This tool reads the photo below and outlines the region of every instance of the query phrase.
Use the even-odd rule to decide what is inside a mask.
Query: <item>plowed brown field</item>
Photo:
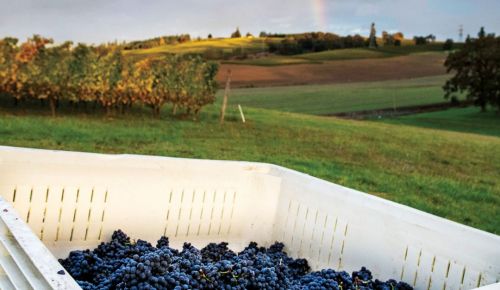
[[[217,78],[219,83],[223,84],[226,78],[228,69],[232,70],[232,87],[256,87],[294,85],[358,82],[392,80],[412,78],[446,74],[445,68],[443,65],[445,58],[445,54],[416,54],[414,55],[375,59],[343,60],[325,62],[320,64],[307,64],[276,66],[261,66],[230,64],[225,64],[221,65]]]

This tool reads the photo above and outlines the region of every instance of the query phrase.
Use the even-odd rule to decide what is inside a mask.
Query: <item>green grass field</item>
[[[432,44],[422,45],[417,46],[413,45],[405,45],[400,47],[388,46],[383,46],[376,49],[363,48],[341,49],[295,55],[290,56],[272,55],[268,57],[262,58],[239,60],[223,61],[223,63],[239,64],[265,66],[272,66],[310,63],[317,64],[326,61],[351,60],[360,59],[374,59],[408,55],[413,54],[444,54],[448,53],[442,50],[442,43],[436,43]]]
[[[302,54],[294,57],[296,58],[309,60],[314,61],[321,61],[340,60],[359,59],[374,58],[378,58],[392,56],[392,54],[385,53],[384,51],[378,49],[358,48],[354,48],[352,49],[341,49],[319,52]]]
[[[326,114],[367,110],[397,107],[437,103],[441,103],[446,101],[443,97],[442,85],[448,77],[444,76],[429,77],[404,80],[345,84],[295,86],[240,89],[231,90],[230,103],[240,104],[244,107],[264,108],[288,112],[293,112],[311,114]]]
[[[404,45],[399,47],[391,46],[382,46],[376,49],[363,48],[345,49],[332,50],[314,53],[301,54],[295,57],[311,60],[321,61],[338,60],[360,59],[389,57],[406,55],[420,53],[437,53],[442,54],[447,53],[442,49],[443,43],[432,43],[425,45]]]
[[[148,154],[197,158],[243,160],[269,162],[292,168],[333,182],[360,190],[494,233],[500,234],[500,184],[498,178],[500,174],[500,137],[436,130],[398,124],[388,124],[380,122],[343,120],[329,117],[322,117],[258,109],[246,109],[247,124],[237,122],[237,113],[232,105],[225,126],[220,126],[217,121],[218,106],[211,106],[204,111],[199,122],[169,118],[166,111],[162,120],[151,119],[150,115],[133,113],[128,116],[117,116],[111,119],[98,115],[61,115],[55,118],[50,118],[47,111],[12,109],[0,109],[0,144],[16,146],[96,152]],[[477,122],[481,120],[482,115],[477,115]]]
[[[381,50],[376,50],[364,48],[355,48],[353,49],[341,49],[295,55],[290,56],[272,55],[268,57],[252,59],[240,60],[223,61],[223,63],[238,64],[265,66],[274,66],[294,64],[319,64],[325,61],[345,60],[362,59],[369,59],[395,56],[395,53],[387,53]]]
[[[404,50],[400,51],[390,52],[392,49],[386,51],[382,49],[378,50],[374,50],[366,48],[353,48],[349,49],[342,49],[330,50],[319,52],[306,53],[302,54],[285,56],[281,55],[272,55],[268,57],[239,60],[225,60],[221,63],[249,65],[270,66],[297,64],[319,64],[328,61],[350,60],[361,59],[372,59],[383,58],[413,54],[445,54],[448,52],[442,51],[424,50],[421,52],[406,53]]]
[[[476,107],[470,107],[466,108],[459,108],[442,111],[433,112],[410,115],[397,118],[392,118],[381,120],[381,121],[392,124],[398,124],[414,126],[426,128],[445,130],[461,132],[466,132],[500,137],[500,117],[492,108],[489,112],[483,113],[478,113],[479,109]]]
[[[280,66],[284,65],[305,64],[321,64],[322,61],[296,57],[292,56],[271,55],[272,56],[260,58],[240,60],[225,60],[221,62],[224,64],[232,64],[245,65],[266,66]]]

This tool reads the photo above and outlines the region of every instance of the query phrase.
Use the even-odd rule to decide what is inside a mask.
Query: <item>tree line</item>
[[[275,53],[285,55],[292,55],[313,52],[319,52],[329,50],[349,48],[355,48],[370,47],[370,38],[366,38],[358,34],[343,36],[338,35],[333,33],[315,32],[296,34],[268,34],[264,32],[261,32],[260,36],[270,38],[284,38],[281,42],[269,41],[267,43],[270,53]],[[391,34],[383,30],[382,37],[382,41],[385,46],[400,46],[404,38],[403,33],[399,32]],[[378,46],[375,43],[374,47]]]
[[[70,42],[55,45],[51,39],[36,35],[20,44],[17,39],[8,37],[0,40],[0,93],[12,96],[16,105],[22,104],[24,100],[37,99],[49,104],[52,115],[56,115],[57,108],[61,100],[76,104],[101,106],[108,114],[117,109],[125,111],[131,108],[133,104],[139,103],[150,107],[154,115],[159,117],[161,109],[167,103],[172,105],[174,114],[181,108],[188,114],[197,116],[203,106],[214,102],[217,88],[216,77],[218,67],[217,63],[206,62],[199,56],[190,56],[186,57],[171,55],[159,57],[147,57],[139,60],[123,56],[123,47],[115,44],[92,46],[80,43],[75,46]]]
[[[302,54],[308,52],[319,52],[327,50],[346,48],[366,47],[368,44],[364,37],[358,34],[354,35],[341,36],[332,33],[314,32],[309,33],[288,35],[280,42],[269,41],[267,43],[270,53],[276,53],[286,55]]]
[[[191,36],[188,34],[181,34],[179,35],[169,35],[143,40],[132,41],[124,44],[123,46],[125,50],[142,49],[146,49],[160,46],[170,44],[170,45],[182,43],[186,42],[191,41]]]

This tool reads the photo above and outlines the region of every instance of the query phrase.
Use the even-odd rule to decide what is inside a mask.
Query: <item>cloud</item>
[[[378,6],[374,3],[362,3],[356,7],[354,14],[357,16],[365,16],[378,15],[380,12],[380,7]]]
[[[23,39],[35,33],[45,35],[60,41],[69,39],[94,43],[115,40],[143,39],[168,34],[190,33],[194,36],[204,36],[210,33],[216,36],[227,36],[238,26],[245,32],[258,33],[263,30],[271,32],[299,32],[317,30],[317,16],[313,8],[313,0],[264,0],[244,1],[220,0],[97,0],[0,0],[0,37],[12,35]],[[500,0],[479,0],[474,2],[467,0],[323,0],[326,11],[326,27],[331,31],[339,34],[368,33],[370,22],[375,21],[379,32],[383,30],[400,30],[408,36],[433,33],[441,38],[456,37],[459,25],[464,24],[465,33],[475,34],[483,24],[489,31],[500,32],[500,17],[496,14],[500,9]]]

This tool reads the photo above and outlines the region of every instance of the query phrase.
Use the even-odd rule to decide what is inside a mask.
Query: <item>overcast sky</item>
[[[243,33],[249,32],[257,34],[261,31],[282,32],[328,31],[343,35],[357,33],[367,36],[371,21],[376,23],[377,31],[401,31],[407,36],[434,34],[440,39],[451,38],[458,39],[458,30],[461,23],[464,28],[464,36],[468,34],[475,35],[481,26],[485,26],[487,32],[500,33],[500,0],[245,0],[104,0],[0,0],[0,37],[13,36],[24,39],[35,33],[54,38],[58,42],[69,40],[80,42],[95,43],[118,40],[129,40],[144,39],[164,35],[188,33],[195,37],[200,36],[205,37],[209,32],[216,36],[228,36],[238,25]]]

